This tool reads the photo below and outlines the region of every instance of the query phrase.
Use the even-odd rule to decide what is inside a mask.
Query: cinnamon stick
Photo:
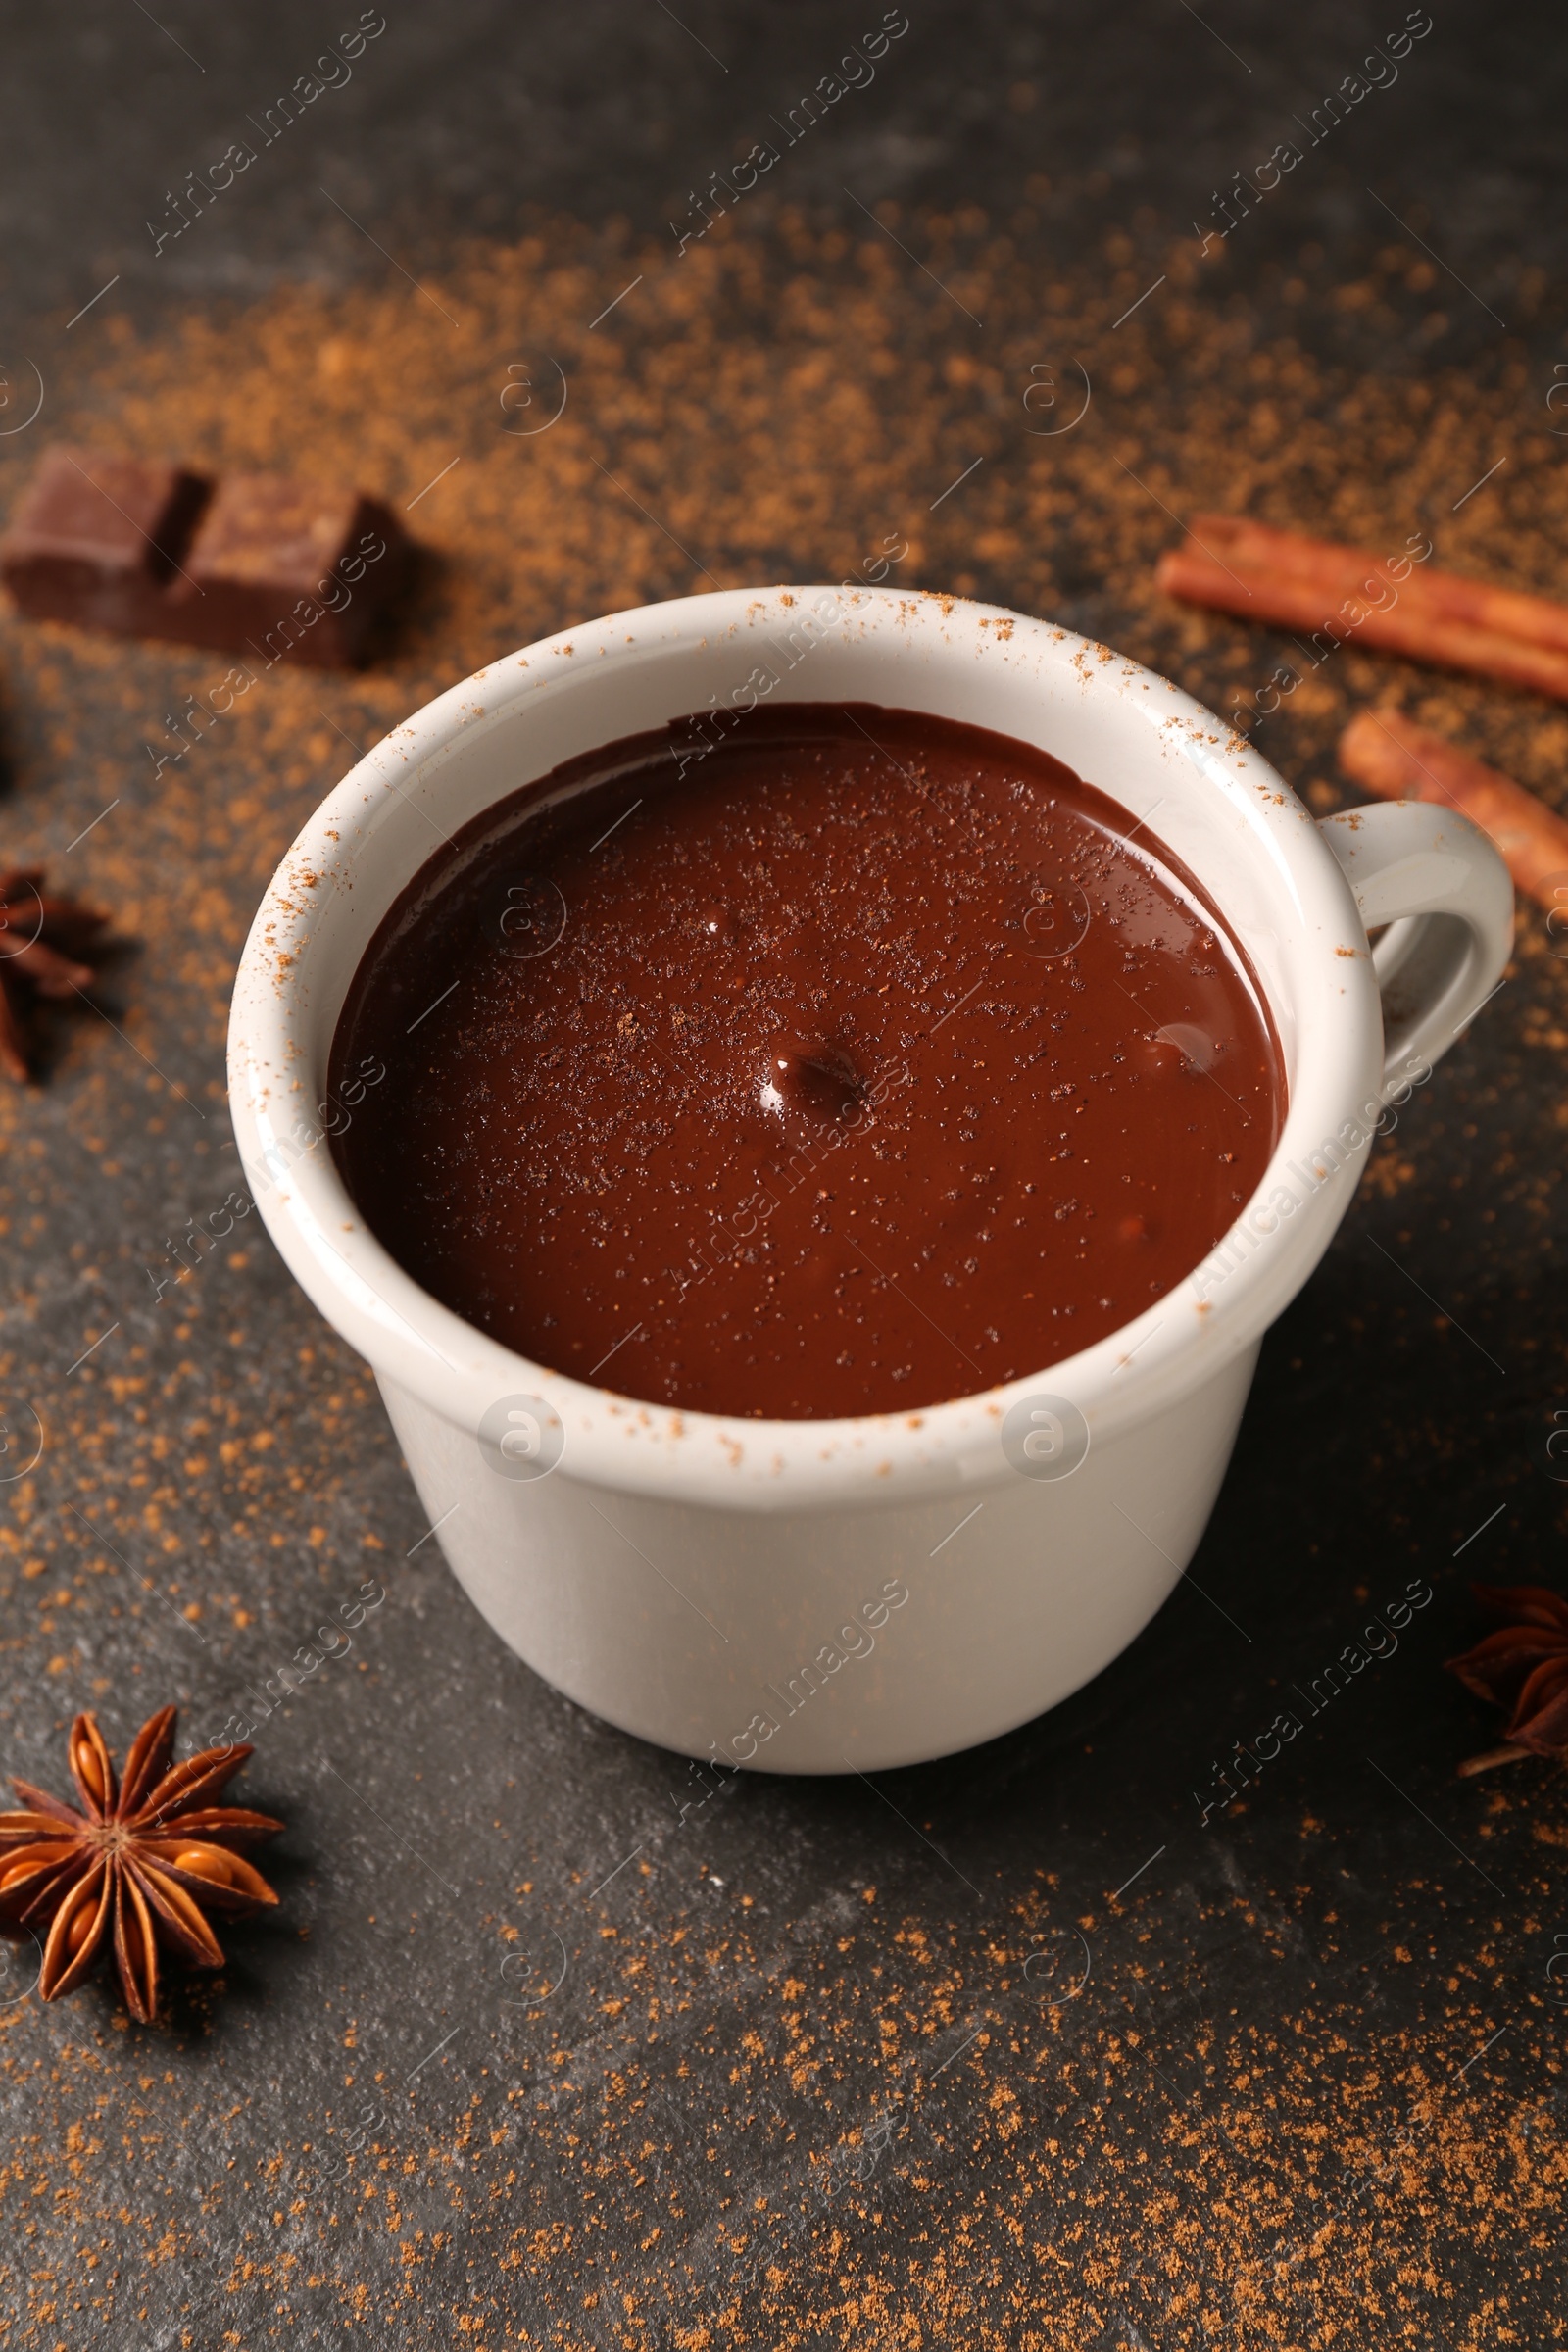
[[[1473,1777],[1478,1774],[1511,1762],[1528,1758],[1537,1752],[1519,1743],[1509,1742],[1461,1762],[1456,1768],[1458,1777]]]
[[[1156,576],[1163,591],[1190,601],[1331,641],[1356,640],[1430,665],[1459,669],[1568,701],[1568,607],[1424,566],[1406,552],[1386,560],[1365,551],[1274,528],[1242,516],[1203,514],[1194,516],[1187,541],[1161,558]]]
[[[1444,737],[1418,725],[1394,709],[1363,711],[1343,731],[1338,758],[1345,773],[1381,799],[1413,799],[1455,808],[1487,832],[1504,858],[1518,888],[1559,914],[1568,904],[1568,824],[1509,777],[1466,754]]]
[[[1367,551],[1262,524],[1245,516],[1202,514],[1191,517],[1189,538],[1238,570],[1258,570],[1310,579],[1342,598],[1367,586],[1375,595],[1385,577],[1396,585],[1400,602],[1407,608],[1489,632],[1568,653],[1568,606],[1545,598],[1499,587],[1400,556],[1391,564]]]
[[[1306,580],[1330,597],[1345,597],[1365,585],[1374,589],[1387,574],[1385,563],[1369,551],[1265,525],[1245,515],[1200,513],[1190,517],[1185,553],[1201,552],[1239,572]],[[1416,567],[1408,553],[1396,560],[1404,565],[1403,591]]]

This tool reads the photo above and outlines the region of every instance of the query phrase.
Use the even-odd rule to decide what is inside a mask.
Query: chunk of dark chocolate
[[[170,633],[220,649],[250,650],[270,662],[291,653],[302,662],[325,667],[349,664],[360,659],[370,624],[402,578],[408,544],[388,509],[357,493],[302,484],[281,476],[236,475],[220,483],[169,593]]]
[[[10,531],[0,545],[0,573],[23,613],[31,618],[63,620],[116,632],[145,633],[162,608],[163,593],[212,489],[208,479],[181,467],[56,445],[46,450]]]
[[[24,615],[252,655],[267,662],[288,658],[317,666],[344,666],[363,659],[369,630],[406,578],[413,548],[387,507],[355,491],[318,487],[272,475],[233,475],[216,485],[187,469],[57,446],[46,451],[10,532],[0,542],[0,573]]]

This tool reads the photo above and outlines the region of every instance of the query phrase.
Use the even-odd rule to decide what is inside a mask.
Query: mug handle
[[[1403,1082],[1415,1065],[1436,1063],[1499,984],[1512,947],[1514,899],[1509,869],[1486,832],[1455,810],[1415,801],[1368,805],[1319,820],[1319,830],[1347,877],[1366,931],[1387,926],[1371,953],[1384,1007],[1385,1087]]]

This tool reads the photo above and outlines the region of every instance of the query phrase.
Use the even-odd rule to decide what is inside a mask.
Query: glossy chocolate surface
[[[754,711],[726,742],[692,760],[686,725],[607,748],[493,807],[430,860],[382,922],[351,990],[334,1043],[333,1071],[375,1054],[389,1073],[333,1144],[348,1186],[373,1232],[427,1292],[523,1355],[640,1398],[713,1412],[798,1419],[914,1409],[1044,1369],[1128,1321],[1183,1277],[1230,1226],[1266,1167],[1285,1103],[1278,1055],[1256,982],[1200,889],[1152,833],[1048,755],[984,730],[876,706],[795,705]]]

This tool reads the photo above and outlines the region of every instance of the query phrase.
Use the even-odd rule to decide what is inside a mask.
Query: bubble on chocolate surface
[[[865,1102],[866,1081],[848,1047],[838,1041],[812,1041],[785,1031],[772,1040],[760,1097],[763,1109],[778,1114],[793,1113],[820,1125],[854,1118]]]

